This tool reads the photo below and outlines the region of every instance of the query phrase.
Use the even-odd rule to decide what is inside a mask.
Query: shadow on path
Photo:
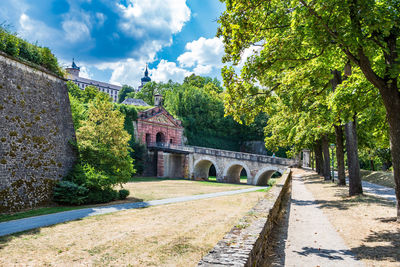
[[[308,256],[312,254],[314,254],[320,257],[326,258],[334,260],[345,260],[342,256],[346,255],[351,256],[355,255],[350,251],[352,250],[339,250],[323,249],[311,247],[304,247],[303,246],[302,251],[294,251],[297,253],[303,256]]]

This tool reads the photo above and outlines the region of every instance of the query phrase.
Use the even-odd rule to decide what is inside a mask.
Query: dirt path
[[[317,204],[311,192],[307,190],[301,177],[301,175],[294,173],[293,179],[292,198],[290,209],[290,213],[287,239],[285,247],[285,266],[364,266],[359,260],[355,259],[349,248],[345,244],[343,240],[333,227]]]

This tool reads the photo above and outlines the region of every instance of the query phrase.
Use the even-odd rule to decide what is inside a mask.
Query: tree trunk
[[[323,168],[323,172],[324,180],[329,180],[331,179],[330,160],[329,147],[329,143],[327,135],[324,135],[322,139],[322,145],[324,161]]]
[[[356,120],[354,117],[354,121],[349,122],[345,124],[346,140],[347,156],[348,160],[349,176],[349,195],[352,196],[357,195],[363,193],[361,180],[360,169],[358,154],[357,134],[356,129]]]
[[[345,172],[344,153],[343,126],[336,126],[335,124],[334,129],[335,127],[336,141],[336,152],[338,171],[338,175],[339,185],[346,185]]]
[[[310,152],[311,162],[311,167],[313,171],[314,169],[314,152],[312,151]]]
[[[315,152],[316,166],[316,171],[319,175],[323,175],[323,166],[324,162],[322,152],[321,142],[322,141],[318,140],[315,145],[315,149],[314,147]]]
[[[390,143],[391,152],[393,168],[393,172],[395,184],[395,190],[397,201],[397,221],[400,222],[400,94],[399,90],[389,90],[389,87],[385,95],[381,92],[384,102],[386,110],[389,125]]]

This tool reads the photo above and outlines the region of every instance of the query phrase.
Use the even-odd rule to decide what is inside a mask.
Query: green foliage
[[[118,198],[121,200],[122,200],[126,199],[129,195],[130,194],[129,190],[124,189],[120,189],[122,190],[119,190],[118,194]]]
[[[87,120],[81,122],[82,126],[76,132],[81,161],[87,167],[86,171],[93,173],[93,181],[99,182],[100,188],[130,181],[129,180],[134,172],[132,165],[132,160],[129,154],[130,150],[128,144],[131,137],[124,129],[124,115],[119,111],[114,109],[113,104],[109,101],[109,97],[99,93],[88,105],[88,116]]]
[[[117,101],[119,103],[121,103],[127,98],[128,94],[134,93],[135,91],[133,87],[127,85],[123,85],[122,89],[118,92],[118,96]]]
[[[63,77],[64,73],[62,69],[58,64],[57,58],[52,54],[49,48],[45,47],[41,47],[29,43],[6,30],[5,28],[0,25],[0,50],[11,56],[30,62],[43,67],[59,76]]]
[[[118,193],[117,191],[110,188],[101,189],[95,188],[96,189],[91,189],[88,194],[86,203],[88,204],[105,203],[118,199]]]
[[[180,85],[177,83],[175,83],[170,80],[169,79],[168,83],[164,83],[162,82],[158,83],[154,82],[150,82],[146,83],[142,89],[138,92],[136,93],[134,97],[140,99],[144,100],[147,104],[152,105],[154,102],[154,95],[158,94],[165,95],[166,91],[170,90]]]
[[[55,186],[54,191],[54,201],[63,204],[80,205],[86,202],[86,200],[88,196],[88,191],[89,191],[86,187],[82,186],[70,181],[64,181],[61,181]]]

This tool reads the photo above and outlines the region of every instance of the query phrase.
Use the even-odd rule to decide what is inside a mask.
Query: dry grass
[[[201,194],[235,190],[252,187],[253,186],[245,185],[229,184],[213,183],[185,180],[159,180],[161,181],[138,182],[132,182],[124,184],[124,188],[128,189],[130,191],[130,195],[125,202],[134,202],[139,200],[143,201],[147,201],[151,200],[168,198],[185,196]]]
[[[375,171],[361,170],[361,172],[362,180],[388,187],[389,187],[394,189],[395,187],[394,177],[393,176],[393,172]]]
[[[111,214],[96,216],[40,229],[16,235],[0,238],[0,266],[7,266],[132,266],[194,266],[238,221],[243,216],[266,194],[261,191],[236,195],[153,207],[144,209],[123,211]]]
[[[395,222],[396,210],[393,202],[367,194],[355,197],[348,197],[348,187],[340,187],[330,182],[324,182],[322,178],[309,174],[306,183],[307,188],[312,192],[320,207],[327,216],[332,224],[339,233],[354,254],[365,262],[367,266],[399,266],[400,258],[400,224]],[[303,172],[302,170],[295,170],[295,174]]]

